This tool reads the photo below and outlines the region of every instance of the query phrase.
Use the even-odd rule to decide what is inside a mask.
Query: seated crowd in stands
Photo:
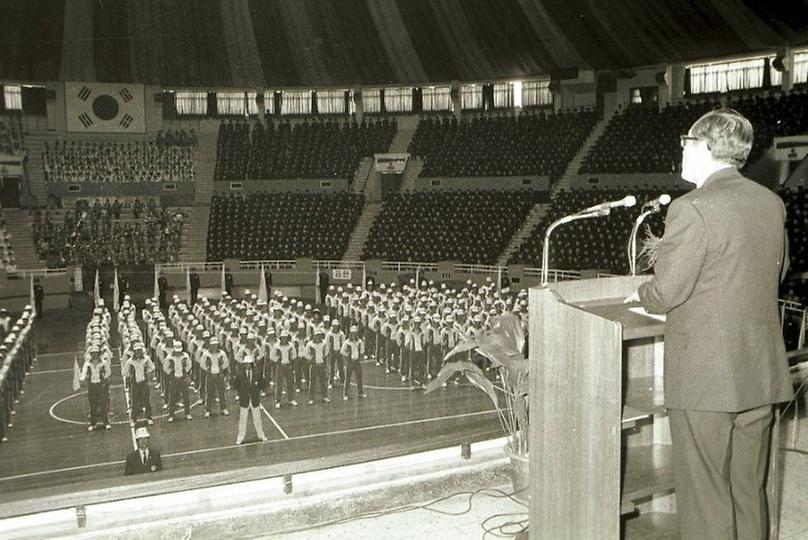
[[[701,115],[718,106],[717,102],[705,101],[701,102],[685,102],[661,107],[653,106],[630,106],[615,114],[592,149],[586,157],[580,170],[580,174],[601,173],[674,173],[681,169],[681,149],[679,137],[687,132],[690,127]]]
[[[435,177],[547,175],[554,179],[560,177],[596,123],[595,111],[561,113],[555,114],[542,111],[527,111],[518,115],[502,114],[458,120],[454,117],[427,117],[421,118],[408,150],[415,157],[424,159],[423,177]]]
[[[159,206],[150,198],[144,206],[137,198],[131,206],[133,219],[121,218],[122,205],[116,198],[113,202],[96,200],[91,206],[87,200],[78,201],[74,210],[66,210],[61,219],[48,212],[34,212],[33,235],[39,257],[47,259],[48,268],[57,268],[73,264],[97,266],[104,263],[121,264],[145,264],[173,262],[178,260],[185,216],[181,211]]]
[[[24,133],[19,118],[7,116],[2,116],[0,119],[0,154],[21,154],[24,148]]]
[[[180,182],[193,181],[195,177],[191,146],[169,145],[151,142],[69,141],[56,141],[51,144],[45,141],[43,157],[46,182],[86,182],[109,183],[153,182]]]
[[[394,118],[364,120],[361,124],[354,121],[329,119],[321,120],[308,119],[297,124],[286,121],[249,124],[244,121],[222,123],[219,128],[215,176],[216,180],[323,178],[352,178],[361,158],[387,151],[396,132],[397,124]]]
[[[157,145],[162,146],[185,146],[194,147],[198,146],[198,140],[193,128],[188,132],[181,129],[179,130],[172,130],[160,130],[157,135],[156,140]]]
[[[803,185],[795,189],[783,189],[778,192],[785,204],[787,214],[786,227],[788,232],[789,244],[790,273],[800,273],[808,271],[808,190]],[[801,297],[801,301],[808,301],[808,296]]]
[[[493,264],[522,224],[533,205],[538,202],[543,193],[536,191],[465,190],[441,192],[420,192],[397,194],[385,202],[371,229],[361,259],[379,259],[389,261],[434,262],[444,260],[475,264]]]
[[[528,236],[526,241],[512,254],[509,264],[522,264],[537,268],[541,266],[543,239],[546,228],[554,221],[564,216],[603,202],[621,199],[630,194],[636,196],[637,204],[631,208],[616,208],[606,217],[577,221],[559,226],[552,234],[550,240],[549,268],[564,270],[584,270],[595,269],[618,274],[628,274],[627,246],[631,229],[643,203],[657,197],[666,191],[673,199],[686,193],[645,187],[627,189],[561,190],[554,195],[550,208],[545,216]],[[664,219],[668,209],[664,206],[662,211],[646,218],[638,236],[638,255],[641,250],[647,226],[657,237],[664,233]],[[643,272],[645,267],[642,260],[638,260],[637,273]]]
[[[14,251],[11,244],[12,236],[8,231],[7,233],[5,216],[1,208],[0,210],[0,267],[8,271],[14,271],[17,269]]]
[[[661,106],[653,105],[631,105],[615,115],[584,161],[580,173],[670,173],[679,171],[681,166],[681,151],[679,139],[702,114],[721,105],[718,101],[700,100]],[[788,136],[808,133],[808,94],[799,89],[787,94],[742,96],[730,96],[726,105],[736,109],[747,117],[753,125],[755,133],[755,141],[747,163],[752,164],[760,158],[772,144],[774,136]]]
[[[209,223],[207,255],[208,260],[217,261],[229,258],[244,260],[285,260],[307,257],[324,260],[336,260],[341,258],[346,249],[351,234],[362,211],[364,200],[363,195],[348,193],[324,194],[288,193],[254,193],[243,197],[239,195],[213,196]]]

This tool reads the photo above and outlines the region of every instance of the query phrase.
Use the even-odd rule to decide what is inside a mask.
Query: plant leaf
[[[425,393],[428,393],[438,388],[452,376],[456,373],[460,372],[464,372],[467,366],[477,367],[470,362],[466,361],[458,361],[454,362],[445,362],[438,374],[429,382],[425,388]]]

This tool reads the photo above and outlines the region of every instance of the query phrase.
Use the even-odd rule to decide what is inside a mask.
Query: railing
[[[387,271],[404,272],[427,271],[434,272],[438,270],[438,263],[418,262],[382,262],[382,270]]]
[[[272,270],[287,270],[294,269],[296,264],[296,260],[254,260],[252,261],[240,261],[240,269],[245,270],[259,270],[263,266],[265,270],[271,271]]]
[[[365,269],[365,263],[362,261],[352,261],[330,260],[316,260],[312,262],[319,273],[320,270],[341,269],[360,270],[360,271]]]
[[[549,269],[548,274],[548,281],[553,282],[569,280],[577,280],[581,279],[581,271],[563,270],[559,270]],[[540,268],[524,268],[524,276],[540,278],[542,272]]]
[[[199,272],[222,271],[224,263],[220,262],[178,262],[176,263],[159,263],[155,265],[156,270],[165,273],[183,273],[190,269]],[[381,270],[402,273],[417,272],[437,272],[439,263],[421,262],[404,262],[386,261],[381,263]],[[252,260],[239,262],[239,270],[259,270],[263,266],[267,271],[280,270],[294,270],[296,266],[296,260]],[[452,272],[479,275],[495,275],[507,272],[508,266],[469,264],[455,264],[452,268]],[[361,271],[365,269],[365,261],[319,260],[313,260],[312,265],[317,273],[323,270],[342,269]],[[581,279],[581,272],[570,270],[557,270],[549,269],[549,276],[551,282]],[[19,276],[57,274],[65,273],[65,269],[41,269],[37,270],[20,270],[8,273],[9,276]],[[541,276],[541,268],[524,268],[524,276],[537,278]],[[596,277],[611,277],[615,274],[599,273]],[[789,305],[801,306],[790,301]]]
[[[453,268],[454,272],[476,274],[496,274],[507,271],[507,267],[475,264],[456,264]]]
[[[7,271],[6,274],[8,278],[17,279],[28,278],[32,276],[36,278],[45,276],[62,275],[66,274],[67,270],[63,268],[52,269],[45,268],[41,269],[24,269],[11,271]]]
[[[222,262],[180,262],[176,263],[161,263],[155,264],[155,270],[159,272],[168,273],[183,273],[187,271],[200,271],[204,272],[217,271],[221,272],[224,265]]]
[[[786,340],[786,345],[788,349],[796,348],[798,349],[803,347],[805,342],[806,324],[806,310],[801,303],[791,301],[783,299],[778,299],[781,318],[781,329]],[[798,333],[795,340],[793,335],[786,335],[788,330],[793,330],[794,326],[787,328],[786,323],[788,319],[793,323],[799,321],[798,325]]]

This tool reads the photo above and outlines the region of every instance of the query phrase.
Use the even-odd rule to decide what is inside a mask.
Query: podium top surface
[[[665,323],[648,316],[632,312],[628,309],[638,304],[623,304],[623,298],[607,298],[597,300],[572,303],[571,305],[578,308],[608,320],[621,324],[623,340],[628,340],[662,336],[665,331]]]

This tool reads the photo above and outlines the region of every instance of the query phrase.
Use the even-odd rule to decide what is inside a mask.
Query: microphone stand
[[[549,264],[549,241],[551,233],[560,225],[584,219],[606,216],[610,215],[611,209],[608,207],[591,211],[583,211],[563,217],[555,221],[547,228],[545,233],[542,253],[541,286],[545,288],[548,284]]]
[[[636,256],[637,242],[636,235],[640,226],[646,217],[661,210],[661,206],[657,204],[652,204],[647,210],[641,211],[632,228],[628,246],[628,254],[630,274],[632,276],[636,276]]]

